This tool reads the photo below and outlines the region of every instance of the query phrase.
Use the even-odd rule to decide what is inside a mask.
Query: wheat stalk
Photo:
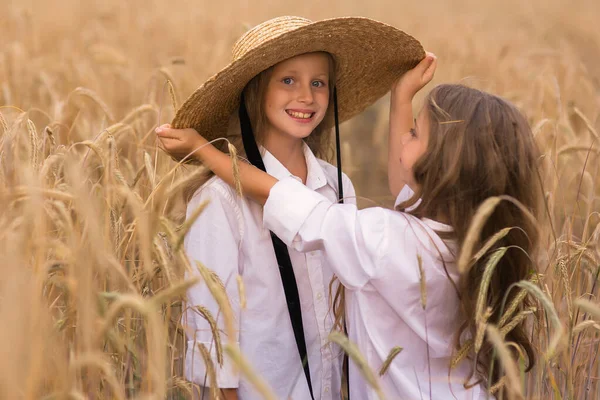
[[[477,334],[475,340],[475,351],[478,353],[483,342],[483,334],[487,320],[492,314],[492,309],[484,309],[488,299],[488,291],[490,283],[496,267],[500,260],[505,254],[508,249],[506,247],[502,247],[494,252],[489,258],[485,266],[481,280],[480,287],[477,296],[475,312],[475,322],[477,326]]]
[[[237,153],[237,149],[232,144],[228,142],[228,148],[230,156],[232,161],[233,177],[235,185],[236,192],[241,198],[242,194],[242,186],[240,176]]]
[[[524,300],[528,293],[526,289],[521,289],[513,299],[502,316],[498,324],[501,327],[505,325],[512,316],[519,306]]]
[[[492,345],[494,345],[507,377],[507,384],[504,386],[508,389],[511,399],[525,399],[522,392],[521,383],[519,377],[518,369],[512,357],[511,353],[497,328],[492,325],[488,325],[486,331],[488,339]]]
[[[112,113],[109,108],[106,104],[97,93],[92,90],[86,88],[78,87],[70,93],[67,98],[66,103],[68,104],[72,96],[78,96],[89,99],[100,107],[106,116],[108,117],[109,121],[114,121],[115,119]]]
[[[32,121],[28,119],[27,124],[30,141],[30,154],[32,167],[36,170],[38,169],[38,140],[36,128]]]
[[[204,200],[192,213],[186,220],[182,226],[178,229],[179,233],[177,239],[175,243],[174,250],[177,251],[179,250],[184,242],[185,237],[196,221],[210,203],[210,200]]]
[[[172,105],[174,112],[177,112],[178,108],[177,103],[175,89],[171,80],[167,80],[168,88],[169,88],[169,92],[171,99]]]
[[[239,369],[246,378],[246,380],[252,384],[258,393],[266,400],[274,400],[277,398],[270,387],[268,385],[254,370],[246,359],[242,354],[237,346],[231,344],[227,344],[224,349],[226,354],[230,357],[233,362]]]
[[[550,342],[546,351],[546,357],[550,358],[554,357],[557,348],[562,336],[564,329],[561,323],[555,308],[553,305],[551,300],[541,289],[531,282],[527,281],[520,281],[515,285],[525,289],[539,300],[544,307],[553,325],[554,331]]]
[[[572,331],[573,334],[576,334],[584,330],[589,328],[593,328],[600,331],[600,324],[592,320],[588,320],[582,322],[574,327]]]
[[[338,331],[334,331],[329,334],[329,340],[334,343],[338,344],[346,353],[358,368],[362,376],[375,391],[379,399],[383,399],[385,398],[376,375],[373,372],[355,344],[350,341],[344,334]]]
[[[497,197],[493,197],[486,199],[478,209],[468,230],[457,262],[459,273],[464,274],[468,269],[473,247],[478,241],[479,236],[484,224],[495,209],[495,208],[502,200]]]
[[[219,388],[217,383],[215,369],[209,351],[203,343],[197,343],[197,346],[203,359],[206,369],[209,380],[210,386],[211,399],[217,400],[221,399],[220,394]]]
[[[247,306],[246,299],[245,288],[243,280],[241,276],[237,274],[236,278],[238,289],[238,293],[239,297],[240,307],[242,310],[246,309],[246,304]]]
[[[220,366],[223,366],[224,361],[223,356],[223,350],[220,333],[217,325],[216,321],[211,313],[206,307],[200,306],[193,306],[194,310],[196,311],[209,323],[211,330],[215,343],[215,349],[217,360]]]
[[[223,284],[217,275],[202,264],[197,261],[195,263],[199,272],[213,297],[216,301],[220,308],[225,322],[225,328],[229,342],[235,341],[235,328],[234,323],[235,317],[228,297]]]
[[[0,113],[0,126],[2,129],[2,134],[4,134],[8,133],[9,129],[8,125],[2,113]]]
[[[379,376],[383,376],[386,373],[390,366],[392,362],[395,358],[403,349],[403,348],[398,346],[393,348],[392,349],[386,358],[381,367],[379,372]]]
[[[427,299],[427,295],[426,278],[424,269],[422,263],[422,257],[419,255],[417,255],[418,266],[419,270],[420,292],[421,301],[421,305],[424,311],[426,309]]]

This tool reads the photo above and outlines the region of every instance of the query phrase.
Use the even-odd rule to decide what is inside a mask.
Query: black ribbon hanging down
[[[337,92],[337,88],[334,87],[333,95],[334,105],[334,113],[335,131],[336,151],[336,155],[338,182],[338,202],[343,204],[344,200],[342,174],[341,146],[340,139],[339,124],[338,107]]]
[[[334,87],[333,95],[334,105],[335,136],[336,146],[336,156],[338,179],[338,203],[344,203],[343,185],[342,176],[341,142],[340,138],[338,109],[337,88]],[[346,393],[347,395],[346,400],[350,400],[349,379],[349,362],[348,355],[344,352],[343,363],[343,368],[345,379]],[[344,319],[344,332],[347,336],[347,327]]]

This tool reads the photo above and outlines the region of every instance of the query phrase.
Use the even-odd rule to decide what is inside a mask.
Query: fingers
[[[173,139],[169,138],[162,137],[158,135],[157,134],[158,143],[157,143],[159,148],[160,148],[164,151],[169,152],[169,151],[172,147],[172,145]]]
[[[169,156],[176,162],[180,162],[183,157],[173,151],[173,147],[170,145],[173,143],[169,143],[169,139],[158,138],[158,142],[157,144],[159,149],[161,150]]]
[[[420,70],[423,75],[430,69],[432,65],[434,65],[437,59],[437,58],[433,53],[429,52],[427,52],[425,57],[419,64],[417,68]]]
[[[165,144],[164,144],[162,139],[160,138],[158,138],[157,145],[158,148],[167,153],[168,153],[168,151],[165,147]]]
[[[426,69],[423,74],[423,78],[425,82],[427,82],[431,81],[435,73],[437,66],[437,58],[431,53],[433,57],[433,58],[430,62],[430,63]]]
[[[180,135],[180,134],[177,129],[172,129],[170,124],[163,124],[155,129],[155,130],[157,137],[161,138],[170,139],[181,140]]]
[[[431,63],[433,59],[433,58],[430,53],[426,53],[426,56],[419,63],[414,69],[414,70],[419,71],[420,74],[424,73],[424,71],[428,68]]]
[[[165,133],[174,129],[172,129],[170,124],[165,124],[158,126],[155,130],[156,133]]]

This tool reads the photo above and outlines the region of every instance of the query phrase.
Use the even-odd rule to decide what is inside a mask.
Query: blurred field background
[[[247,28],[278,15],[298,15],[313,19],[350,15],[368,16],[401,28],[438,55],[440,62],[434,83],[459,82],[493,92],[513,101],[527,115],[544,155],[541,161],[549,217],[541,223],[546,245],[539,259],[539,363],[534,373],[515,382],[505,396],[544,399],[600,399],[598,350],[600,333],[597,280],[600,269],[600,28],[600,4],[597,0],[457,1],[398,2],[385,0],[308,2],[188,1],[179,0],[81,1],[0,0],[0,269],[0,399],[127,398],[188,399],[191,387],[181,376],[183,327],[179,323],[184,289],[194,282],[183,282],[183,270],[190,267],[181,250],[181,240],[186,231],[180,189],[194,169],[179,167],[155,147],[153,128],[171,120],[175,110],[198,85],[229,62],[232,44]],[[363,206],[375,203],[390,206],[385,173],[388,105],[386,97],[357,118],[342,125],[344,168],[355,184]],[[220,297],[219,287],[206,272],[205,279]]]

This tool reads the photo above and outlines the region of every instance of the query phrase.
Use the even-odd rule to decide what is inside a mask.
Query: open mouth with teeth
[[[286,113],[291,117],[296,120],[300,122],[307,122],[311,121],[315,114],[315,112],[301,112],[290,110],[286,110]]]

